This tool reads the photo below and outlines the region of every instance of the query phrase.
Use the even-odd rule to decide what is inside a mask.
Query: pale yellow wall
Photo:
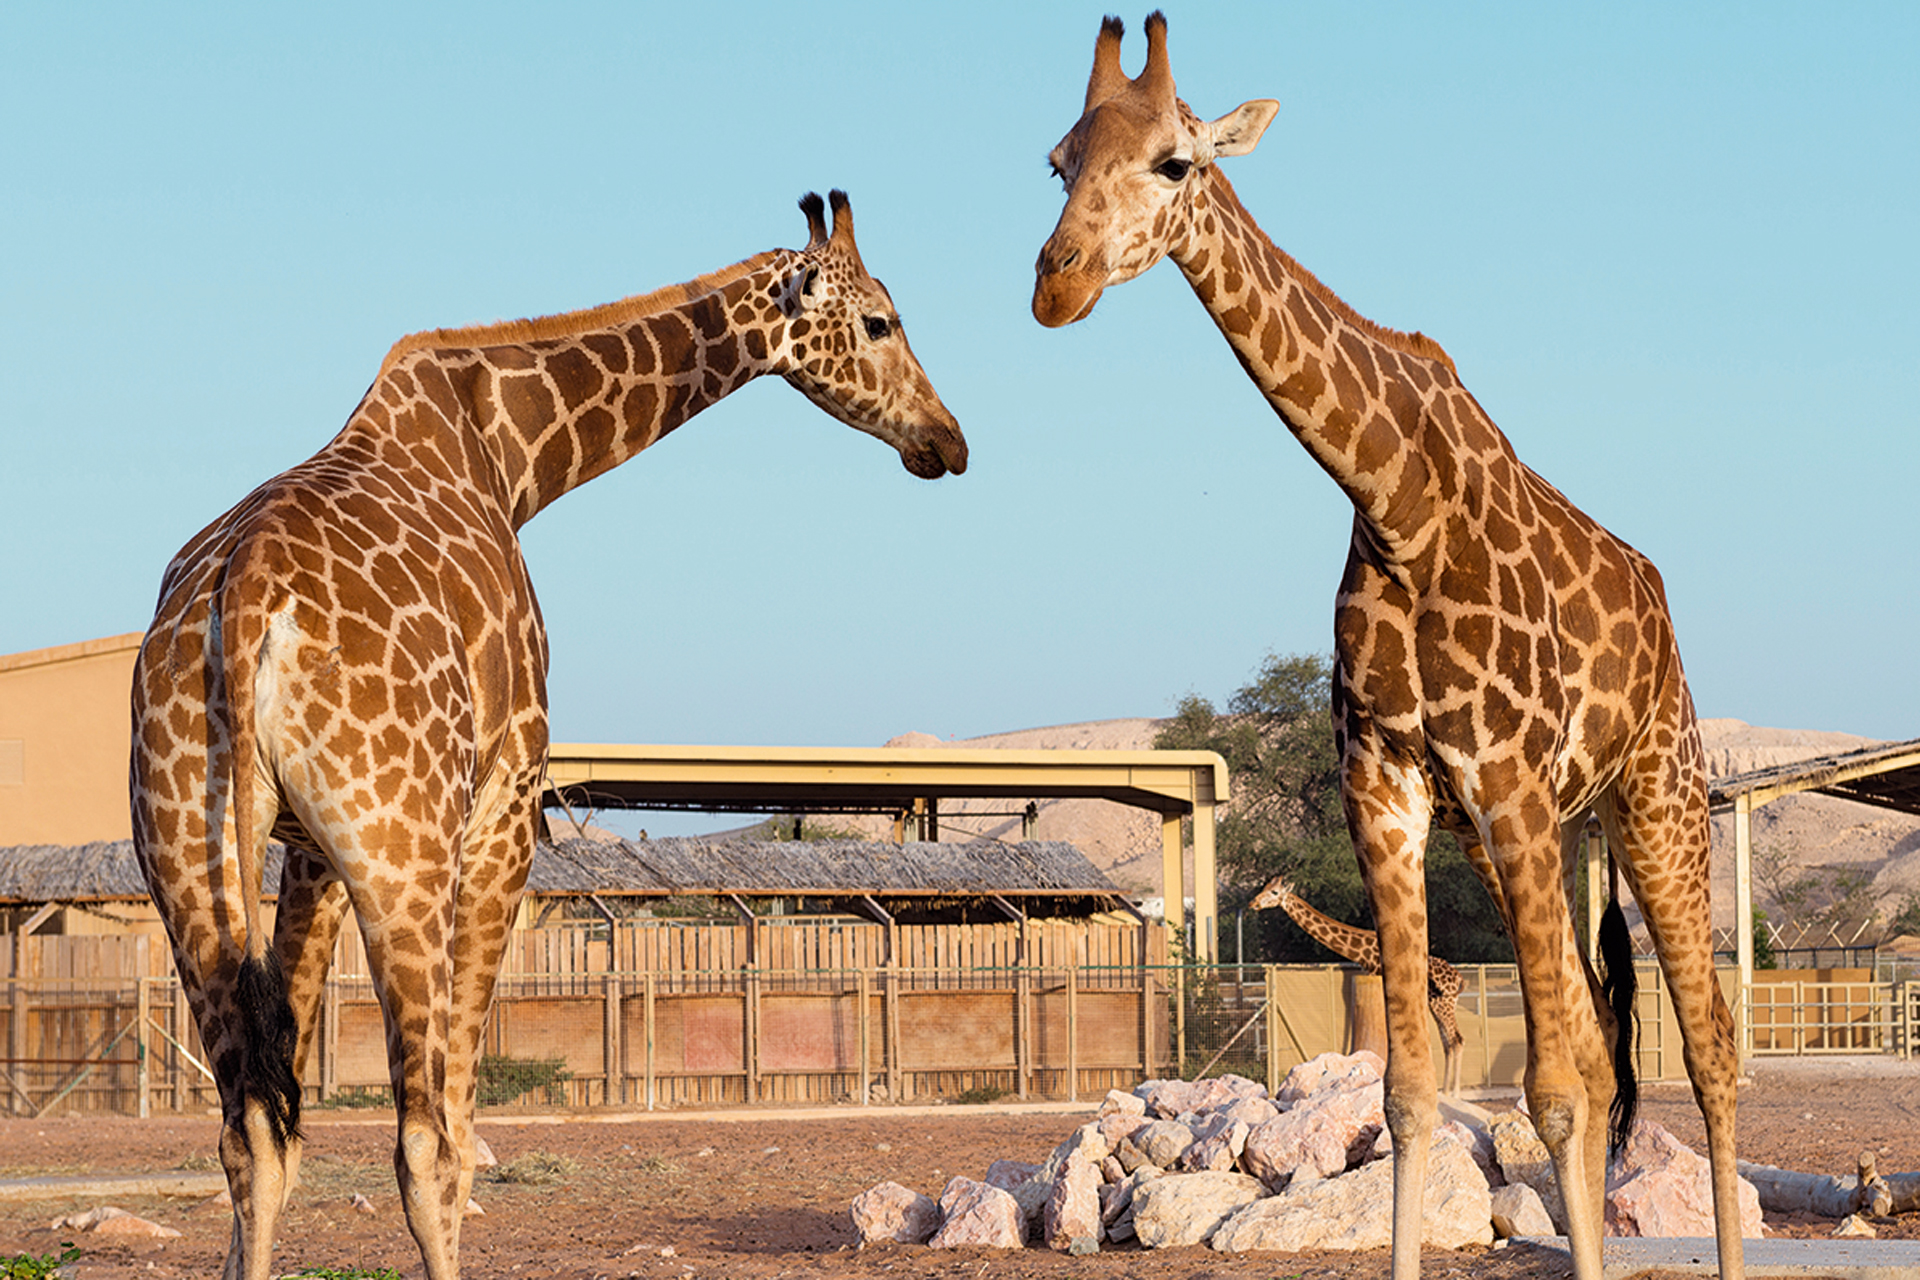
[[[133,633],[0,657],[0,846],[37,843],[70,844],[131,838],[127,793],[130,681],[141,634]]]

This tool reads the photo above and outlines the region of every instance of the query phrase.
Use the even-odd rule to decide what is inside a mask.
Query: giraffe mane
[[[381,363],[382,375],[407,355],[426,349],[501,346],[562,339],[591,330],[626,324],[683,304],[717,290],[771,262],[782,250],[771,250],[687,281],[586,309],[525,319],[424,330],[405,336],[393,344]]]
[[[1309,293],[1365,336],[1399,351],[1442,363],[1457,376],[1458,372],[1453,360],[1438,341],[1418,331],[1403,331],[1380,324],[1363,316],[1308,269],[1276,245],[1274,251],[1285,267]]]
[[[1458,371],[1452,358],[1437,341],[1421,332],[1396,330],[1364,317],[1307,268],[1273,242],[1256,220],[1239,203],[1237,193],[1215,166],[1220,179],[1217,185],[1245,215],[1242,221],[1257,234],[1287,272],[1313,296],[1364,336],[1396,350],[1441,363],[1457,376]],[[1191,111],[1183,101],[1180,105],[1191,116]]]

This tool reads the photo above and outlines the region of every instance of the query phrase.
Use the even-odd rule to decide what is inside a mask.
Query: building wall
[[[0,657],[0,846],[31,843],[72,844],[131,838],[127,791],[130,683],[141,634],[133,633]]]

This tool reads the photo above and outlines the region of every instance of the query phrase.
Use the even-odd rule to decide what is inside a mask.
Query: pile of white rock
[[[1374,1249],[1390,1245],[1392,1186],[1379,1056],[1363,1050],[1353,1056],[1327,1054],[1293,1068],[1274,1095],[1253,1081],[1231,1075],[1197,1081],[1148,1081],[1129,1093],[1110,1092],[1092,1121],[1081,1126],[1041,1164],[996,1160],[980,1180],[955,1176],[936,1201],[894,1182],[881,1183],[855,1198],[851,1217],[863,1240],[1020,1249],[1031,1239],[1076,1255],[1132,1239],[1147,1249],[1205,1243],[1222,1252]],[[1450,1248],[1491,1243],[1497,1236],[1554,1234],[1564,1230],[1551,1165],[1524,1112],[1493,1113],[1443,1098],[1425,1195],[1426,1244]],[[1711,1235],[1711,1205],[1707,1163],[1654,1124],[1641,1122],[1608,1179],[1607,1223],[1610,1234]],[[1743,1183],[1746,1235],[1761,1235],[1759,1198]]]

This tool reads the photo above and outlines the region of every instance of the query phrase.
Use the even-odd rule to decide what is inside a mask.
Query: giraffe
[[[1249,903],[1252,911],[1279,907],[1313,940],[1372,975],[1383,973],[1378,934],[1328,917],[1300,898],[1284,874],[1271,880]],[[1445,1062],[1443,1089],[1451,1095],[1459,1092],[1463,1038],[1458,1026],[1457,1001],[1464,984],[1457,968],[1436,955],[1427,956],[1427,1004],[1441,1032]]]
[[[560,495],[626,460],[751,379],[778,373],[829,414],[894,446],[908,472],[927,479],[966,469],[967,443],[910,349],[888,292],[862,265],[846,195],[801,200],[810,235],[804,250],[771,250],[687,283],[573,314],[417,334],[397,342],[342,431],[311,458],[261,486],[189,542],[166,567],[154,620],[135,661],[130,789],[136,853],[169,937],[222,1100],[221,1154],[235,1206],[228,1280],[265,1280],[277,1219],[298,1170],[300,1086],[331,951],[349,906],[358,919],[384,1018],[398,1130],[394,1162],[410,1229],[433,1280],[457,1276],[460,1215],[472,1185],[476,1053],[533,850],[547,745],[545,632],[516,531]],[[290,847],[271,946],[260,916],[263,848],[271,835]]]
[[[1355,506],[1352,541],[1335,604],[1334,716],[1345,807],[1379,933],[1389,1033],[1385,1107],[1395,1146],[1393,1275],[1402,1280],[1418,1275],[1422,1193],[1438,1099],[1420,1000],[1428,948],[1422,860],[1431,825],[1455,832],[1501,913],[1516,948],[1529,1035],[1525,1090],[1566,1197],[1576,1276],[1599,1280],[1607,1110],[1617,1143],[1631,1117],[1630,957],[1617,901],[1608,909],[1602,985],[1576,943],[1569,912],[1573,845],[1587,810],[1595,810],[1644,917],[1673,994],[1687,1065],[1707,1129],[1722,1275],[1743,1273],[1734,1161],[1735,1060],[1730,1016],[1712,975],[1705,769],[1662,583],[1655,567],[1520,462],[1435,341],[1367,322],[1265,236],[1215,162],[1252,151],[1280,107],[1258,99],[1204,122],[1176,96],[1161,13],[1148,17],[1145,69],[1131,78],[1120,68],[1121,21],[1103,22],[1080,118],[1049,156],[1067,191],[1064,210],[1038,257],[1032,313],[1052,328],[1086,317],[1105,291],[1172,257],[1271,408]]]

